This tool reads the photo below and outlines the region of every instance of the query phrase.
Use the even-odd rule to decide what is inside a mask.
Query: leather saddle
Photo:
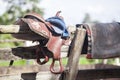
[[[39,43],[37,50],[36,48],[37,59],[37,63],[41,65],[46,63],[47,61],[48,63],[49,57],[47,54],[51,54],[52,56],[52,62],[50,66],[50,70],[51,72],[56,74],[59,73],[63,72],[63,67],[61,61],[60,54],[61,46],[65,44],[66,41],[68,41],[69,35],[64,22],[62,17],[58,14],[60,14],[60,11],[58,11],[54,17],[51,17],[45,20],[42,17],[42,16],[36,13],[30,13],[26,14],[23,18],[18,19],[15,24],[20,25],[20,30],[23,31],[30,31],[30,33],[24,34],[13,34],[14,37],[20,39],[36,41],[40,42]],[[55,61],[59,61],[60,69],[61,70],[55,71],[54,67]],[[42,54],[44,56],[44,60],[42,62],[39,55],[40,54]]]

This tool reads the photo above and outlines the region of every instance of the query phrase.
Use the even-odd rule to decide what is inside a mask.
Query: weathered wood
[[[14,60],[21,59],[21,58],[28,59],[35,59],[36,58],[35,51],[33,48],[29,48],[25,47],[27,48],[23,47],[19,47],[15,48],[2,48],[4,49],[0,48],[0,59],[3,60],[12,60],[10,59]]]
[[[88,80],[99,79],[114,78],[120,78],[120,69],[103,69],[105,70],[99,69],[101,70],[97,69],[99,70],[79,70],[78,73],[77,78],[74,80]],[[12,80],[56,80],[57,77],[59,77],[59,75],[50,74],[52,73],[45,71],[47,72],[41,72],[27,73],[18,74],[14,75],[16,74],[12,75],[8,75],[0,76],[0,80],[9,80],[7,79]]]
[[[8,75],[0,76],[0,80],[56,80],[58,78],[59,74],[54,75],[56,74],[52,74],[49,72],[36,72],[32,73],[25,73],[14,75],[16,74],[12,75]]]
[[[91,65],[91,70],[90,68],[82,69],[79,68],[78,74],[77,75],[77,79],[75,80],[89,80],[100,79],[113,78],[120,78],[119,74],[120,76],[120,66],[111,65],[107,64],[94,64],[96,65]]]
[[[6,43],[13,42],[25,42],[26,40],[15,39],[9,40],[11,39],[7,39],[3,40],[0,40],[0,43],[5,43],[8,42]]]
[[[22,59],[20,58],[25,59],[36,59],[36,50],[37,46],[33,46],[29,47],[24,47],[10,48],[0,48],[0,60],[11,60],[12,59],[13,60]],[[67,57],[67,53],[68,47],[64,47],[66,48],[62,48],[61,53],[61,57]],[[52,54],[48,54],[48,55],[51,59],[52,55]],[[45,57],[41,54],[40,53],[41,58],[43,58]]]
[[[19,68],[13,67],[11,67],[10,71],[11,70],[10,74],[0,74],[0,80],[21,80],[19,79],[28,80],[56,80],[57,77],[58,79],[59,75],[55,75],[50,73],[51,72],[47,70],[49,70],[49,66],[45,65],[46,66],[41,66],[35,65],[30,67],[30,65],[28,66],[23,66],[22,68],[18,67]],[[79,69],[76,80],[89,80],[98,79],[102,78],[100,79],[111,78],[120,78],[120,66],[111,65],[103,64],[96,64],[98,65],[94,64],[96,65],[79,65]],[[0,67],[0,69],[4,70],[6,69],[4,69]],[[61,80],[63,80],[61,76],[60,79]],[[61,74],[64,75],[64,74],[65,73]],[[16,73],[17,72],[19,73]]]
[[[79,70],[78,72],[77,79],[75,80],[89,80],[100,79],[113,78],[120,78],[120,68],[118,69],[112,68],[110,69],[100,69],[86,70]]]
[[[44,71],[42,72],[47,71],[49,71],[49,64],[44,64],[46,65],[32,65],[18,66],[10,66],[12,67],[6,66],[0,66],[0,73],[1,77],[2,75],[11,74],[15,74],[26,73],[39,72]],[[120,66],[113,65],[103,64],[94,64],[90,65],[79,65],[79,69],[77,70],[88,70],[93,69],[91,70],[96,69],[112,69],[110,68],[114,69],[112,68],[120,69]],[[59,65],[56,65],[55,68],[56,70],[58,68],[59,70]]]
[[[0,25],[0,34],[11,34],[20,33],[18,34],[25,33],[31,33],[31,31],[29,30],[20,30],[20,25]]]
[[[66,77],[64,77],[64,80],[75,80],[76,76],[77,76],[78,68],[79,57],[81,53],[84,41],[86,33],[86,30],[82,28],[77,28],[76,31],[75,36],[72,42],[72,44],[70,50],[70,54],[69,52],[70,55],[68,61],[67,68],[68,70],[66,72]]]
[[[20,26],[18,25],[0,25],[0,33],[18,33],[20,28]]]
[[[8,34],[21,33],[30,33],[31,31],[29,29],[29,31],[25,29],[26,30],[21,29],[23,30],[20,29],[20,25],[0,25],[0,34]],[[70,33],[74,33],[75,31],[75,27],[72,26],[71,28],[69,25],[68,30]]]
[[[120,78],[120,66],[111,65],[105,64],[97,64],[93,65],[86,65],[88,66],[84,65],[80,65],[79,68],[77,76],[75,80],[93,80],[100,79],[104,79],[109,78],[107,79],[111,78]],[[64,76],[66,76],[66,72],[65,70],[61,76],[60,75],[60,80],[64,80]],[[111,80],[113,79],[109,79]]]

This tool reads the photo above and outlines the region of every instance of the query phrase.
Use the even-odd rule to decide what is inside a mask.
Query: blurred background
[[[14,23],[18,18],[23,17],[26,13],[31,12],[36,12],[40,14],[46,19],[55,15],[56,12],[60,10],[63,12],[61,14],[64,18],[65,22],[67,26],[74,26],[79,23],[85,23],[98,22],[102,22],[106,23],[107,22],[118,21],[119,23],[120,19],[120,10],[119,6],[120,4],[120,0],[0,0],[0,25],[9,25]],[[22,42],[9,42],[11,43],[3,42],[7,39],[12,40],[14,39],[11,35],[7,34],[3,34],[5,35],[0,35],[0,48],[6,47],[10,47],[21,46],[26,45]],[[91,60],[87,61],[83,58],[81,62],[82,63],[88,63],[93,62],[95,61]],[[111,60],[108,62],[113,62],[113,60]],[[100,62],[97,60],[96,60],[95,62]],[[2,63],[1,65],[3,65]]]
[[[118,0],[99,0],[101,1],[95,0],[42,0],[40,5],[44,8],[44,15],[46,18],[53,15],[56,11],[60,10],[62,11],[62,15],[63,15],[67,24],[74,25],[77,23],[88,22],[92,22],[96,21],[103,22],[120,21],[120,7],[119,9],[120,1]]]
[[[13,20],[24,15],[25,13],[33,11],[43,15],[45,19],[49,17],[54,16],[55,13],[60,10],[62,11],[62,15],[64,16],[65,21],[67,25],[75,25],[76,23],[80,23],[85,22],[85,20],[89,22],[95,21],[104,22],[119,21],[120,17],[119,15],[120,13],[120,7],[119,9],[120,1],[118,0],[99,0],[101,1],[95,0],[89,0],[91,1],[85,0],[53,0],[0,0],[0,15],[1,15],[0,19],[0,23],[2,24],[6,24],[11,23],[11,24],[15,21],[11,21]],[[8,22],[4,21],[8,19],[11,20]],[[88,20],[84,19],[87,18]],[[9,19],[8,17],[9,15]]]

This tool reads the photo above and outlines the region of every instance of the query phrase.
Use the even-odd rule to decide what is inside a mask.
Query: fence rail
[[[21,32],[20,27],[19,25],[0,25],[0,34],[17,34],[15,33],[20,34],[31,33],[31,31],[29,30],[25,31],[27,30],[23,31],[22,30]]]
[[[60,51],[63,52],[61,56],[64,57],[68,57],[68,62],[67,66],[65,70],[62,74],[52,74],[49,72],[39,72],[39,71],[28,73],[22,73],[22,72],[18,74],[8,75],[10,74],[0,75],[0,80],[8,80],[6,79],[13,80],[22,80],[20,79],[27,80],[89,80],[96,79],[113,78],[120,78],[120,66],[116,66],[106,65],[100,66],[95,65],[88,69],[84,66],[81,66],[77,67],[78,65],[79,56],[81,56],[81,51],[84,40],[84,39],[86,32],[83,28],[77,28],[76,31],[76,33],[74,37],[73,44],[72,43],[71,48],[72,46],[69,58],[65,52],[69,49],[68,48],[64,48]],[[8,48],[0,48],[0,58],[1,60],[22,59],[20,58],[29,59],[36,59],[36,54],[35,56],[37,46],[32,46],[30,47],[26,47]],[[20,34],[31,33],[31,31],[20,31],[20,26],[18,25],[0,25],[0,34]],[[8,67],[7,69],[9,73],[11,67]],[[52,55],[50,54],[47,56],[52,57]],[[82,67],[84,67],[87,69],[82,69]],[[41,54],[41,58],[43,57]]]
[[[50,68],[46,65],[41,66],[35,65],[33,66],[29,66],[17,67],[5,67],[0,69],[0,70],[2,69],[3,70],[7,70],[7,68],[9,68],[9,74],[5,74],[3,73],[0,74],[0,80],[22,80],[20,79],[27,80],[65,80],[63,79],[64,75],[64,71],[61,75],[59,73],[58,75],[52,74],[48,71],[49,69]],[[118,66],[103,64],[97,64],[93,65],[79,65],[78,72],[77,76],[75,80],[90,80],[99,79],[114,78],[120,78],[120,67]],[[27,70],[29,71],[25,72],[27,68]]]
[[[37,46],[33,46],[31,47],[24,47],[10,48],[0,48],[0,59],[3,60],[11,60],[24,59],[36,59],[36,50]],[[64,58],[62,57],[67,57],[67,53],[68,47],[64,48],[61,50],[61,57]],[[52,55],[52,54],[48,54],[48,55],[51,59]],[[45,57],[41,54],[40,53],[41,58],[43,58]]]
[[[8,42],[6,43],[13,42],[25,42],[27,40],[21,40],[15,39],[9,40],[11,39],[6,39],[4,40],[0,40],[0,43],[4,43]]]

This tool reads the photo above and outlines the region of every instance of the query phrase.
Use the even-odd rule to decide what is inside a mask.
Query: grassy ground
[[[25,60],[16,60],[15,62],[14,60],[13,66],[23,66],[28,64],[28,62]],[[0,66],[9,66],[10,61],[0,61]],[[29,61],[29,65],[30,64],[33,64],[33,61]]]
[[[79,61],[79,64],[90,64],[101,63],[102,61],[103,60],[91,59],[86,59],[85,57],[81,57]],[[34,60],[28,60],[30,61],[24,60],[16,60],[15,62],[14,60],[13,66],[23,66],[28,64],[31,65],[36,61]],[[10,61],[0,61],[0,66],[9,66]],[[62,64],[64,65],[68,64],[67,63],[68,58],[63,58],[62,60]],[[108,64],[110,64],[114,63],[114,60],[112,59],[108,59]],[[51,58],[47,64],[49,64],[47,65],[51,64],[52,60]],[[58,64],[57,62],[56,64]]]

